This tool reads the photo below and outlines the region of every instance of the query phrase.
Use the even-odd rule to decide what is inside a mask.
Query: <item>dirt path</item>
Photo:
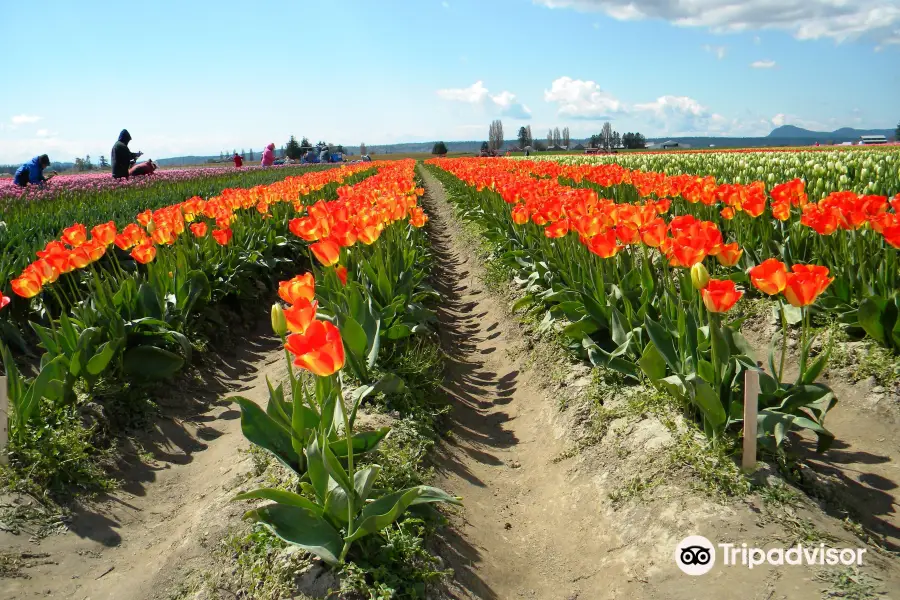
[[[230,502],[235,487],[243,481],[251,463],[240,450],[248,446],[240,431],[240,411],[224,398],[236,393],[261,402],[267,396],[265,374],[276,380],[283,374],[283,354],[267,333],[269,326],[266,319],[256,334],[242,340],[236,356],[221,358],[217,378],[202,387],[219,398],[202,414],[186,415],[185,407],[193,405],[194,395],[204,394],[190,389],[174,392],[171,406],[163,406],[163,418],[142,443],[155,459],[149,463],[136,461],[124,471],[122,489],[75,512],[66,533],[31,542],[26,535],[0,534],[0,548],[10,553],[42,556],[41,560],[25,560],[34,565],[21,570],[22,577],[0,579],[0,599],[17,599],[43,597],[100,600],[147,600],[165,597],[210,550],[206,543],[239,518],[242,508]]]
[[[461,247],[457,229],[440,183],[426,172],[426,207],[431,218],[431,241],[438,260],[434,279],[443,299],[438,315],[443,346],[449,355],[444,388],[454,406],[454,426],[437,462],[442,478],[441,485],[463,496],[465,505],[455,521],[453,531],[447,540],[449,561],[466,593],[479,598],[576,598],[582,590],[597,586],[611,574],[600,575],[594,557],[607,551],[603,538],[590,530],[603,527],[593,498],[584,496],[582,486],[572,486],[565,468],[551,463],[564,449],[563,440],[557,439],[547,411],[551,407],[536,381],[523,367],[522,338],[514,325],[508,322],[502,302],[487,291],[479,276],[481,268],[474,256]],[[591,523],[591,527],[572,527],[578,523]]]

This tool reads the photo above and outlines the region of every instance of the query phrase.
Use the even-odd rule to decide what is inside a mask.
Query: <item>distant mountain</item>
[[[895,131],[891,129],[881,129],[863,130],[846,127],[830,132],[818,132],[809,130],[791,125],[786,125],[774,129],[766,138],[789,139],[808,139],[812,141],[830,141],[835,142],[858,141],[861,135],[883,135],[890,139],[895,135]]]

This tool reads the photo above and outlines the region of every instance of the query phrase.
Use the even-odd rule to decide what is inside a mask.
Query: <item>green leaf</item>
[[[704,380],[697,377],[687,379],[692,391],[692,400],[700,409],[705,419],[717,430],[727,422],[727,415],[719,397],[715,393],[710,385]]]
[[[819,356],[817,358],[813,364],[807,368],[805,373],[802,374],[800,384],[813,384],[815,381],[826,367],[831,355],[833,347],[833,342],[830,341],[825,351]]]
[[[703,359],[699,359],[697,367],[697,373],[701,378],[710,383],[713,383],[715,380],[715,375],[714,368],[711,362],[707,361]]]
[[[301,475],[298,469],[300,458],[293,448],[290,431],[264,412],[255,402],[243,397],[236,397],[232,399],[238,403],[241,409],[241,426],[244,436],[252,443],[272,453],[282,464]]]
[[[244,517],[261,523],[271,530],[276,536],[289,543],[304,549],[317,556],[325,562],[333,566],[338,564],[343,542],[338,531],[321,516],[310,510],[295,506],[280,504],[273,504],[248,512]]]
[[[795,325],[801,322],[803,314],[802,309],[786,303],[782,303],[783,308],[788,325]]]
[[[352,437],[352,441],[354,456],[374,450],[387,435],[390,431],[390,427],[385,427],[375,430],[355,433]],[[339,459],[347,459],[347,443],[346,438],[342,438],[332,442],[329,445],[332,451]]]
[[[365,332],[360,324],[353,318],[349,316],[342,321],[340,329],[342,339],[346,348],[359,358],[365,357],[368,344],[368,340]]]
[[[356,472],[354,475],[354,487],[359,498],[364,501],[368,498],[374,485],[376,478],[383,468],[379,465],[373,464],[366,468]]]
[[[398,340],[407,338],[413,333],[410,327],[402,323],[391,326],[385,333],[386,337],[391,340]]]
[[[96,376],[103,372],[108,366],[116,351],[117,345],[110,342],[105,342],[98,347],[97,351],[88,362],[86,368],[89,375]]]
[[[289,491],[272,488],[260,488],[255,490],[239,494],[231,500],[238,501],[256,499],[265,499],[277,502],[283,505],[293,506],[307,510],[317,515],[323,514],[323,508],[304,497]]]
[[[659,323],[648,317],[645,318],[645,326],[651,341],[662,356],[670,369],[677,374],[681,374],[681,365],[670,333]]]
[[[38,336],[44,349],[52,355],[55,355],[60,353],[59,343],[57,342],[56,335],[51,329],[42,326],[36,323],[29,321],[29,324]]]
[[[435,502],[445,502],[459,504],[459,499],[448,494],[439,489],[427,486],[414,486],[385,496],[366,506],[362,511],[357,521],[355,530],[345,538],[346,542],[351,542],[378,531],[388,526],[401,516],[410,505]]]
[[[149,317],[162,320],[164,315],[163,305],[161,300],[152,286],[148,283],[142,283],[138,290],[138,300],[143,316]]]
[[[307,460],[307,465],[310,482],[314,489],[319,503],[324,504],[327,494],[329,477],[326,469],[324,456],[319,443],[319,437],[314,435],[310,439],[306,452]]]
[[[614,305],[611,309],[611,316],[610,323],[611,335],[614,343],[618,346],[622,345],[626,340],[625,328],[623,325],[624,317]]]
[[[666,376],[666,365],[665,360],[661,354],[656,348],[652,341],[647,343],[644,349],[641,357],[638,362],[639,366],[652,383],[662,379]]]
[[[158,347],[146,345],[142,345],[131,348],[125,352],[123,364],[125,373],[130,376],[148,379],[163,379],[171,377],[180,370],[184,363],[183,358],[173,353]]]
[[[527,294],[518,300],[513,304],[511,308],[511,312],[516,312],[521,309],[531,305],[535,302],[535,297],[531,294]]]

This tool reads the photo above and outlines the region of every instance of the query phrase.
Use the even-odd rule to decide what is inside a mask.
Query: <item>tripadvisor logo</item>
[[[862,565],[866,548],[830,548],[821,543],[817,546],[805,546],[801,544],[788,548],[776,548],[766,549],[750,547],[746,544],[720,543],[715,545],[703,536],[688,536],[677,545],[674,554],[676,565],[685,573],[691,575],[704,575],[714,567],[719,555],[721,565],[728,567],[741,566],[751,569],[763,565],[779,566],[786,565],[796,566],[801,565],[811,566],[816,565]]]

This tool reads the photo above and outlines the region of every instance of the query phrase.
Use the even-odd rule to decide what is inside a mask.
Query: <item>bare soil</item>
[[[211,550],[207,541],[220,539],[223,531],[239,519],[244,508],[230,501],[235,489],[246,479],[252,461],[240,451],[248,446],[240,432],[240,411],[226,398],[234,393],[262,402],[267,396],[265,375],[278,379],[284,372],[283,351],[262,328],[242,342],[235,356],[221,358],[215,377],[200,389],[173,393],[153,431],[140,435],[140,443],[154,458],[146,463],[134,455],[121,474],[122,484],[120,490],[76,507],[64,533],[40,539],[0,532],[0,549],[22,566],[15,577],[0,579],[0,599],[17,599],[41,597],[106,600],[167,598],[193,567],[204,564]],[[212,390],[219,398],[211,404],[196,401],[195,396],[208,396]],[[185,408],[204,405],[202,414],[186,414]],[[35,554],[44,557],[39,561],[27,559]]]

